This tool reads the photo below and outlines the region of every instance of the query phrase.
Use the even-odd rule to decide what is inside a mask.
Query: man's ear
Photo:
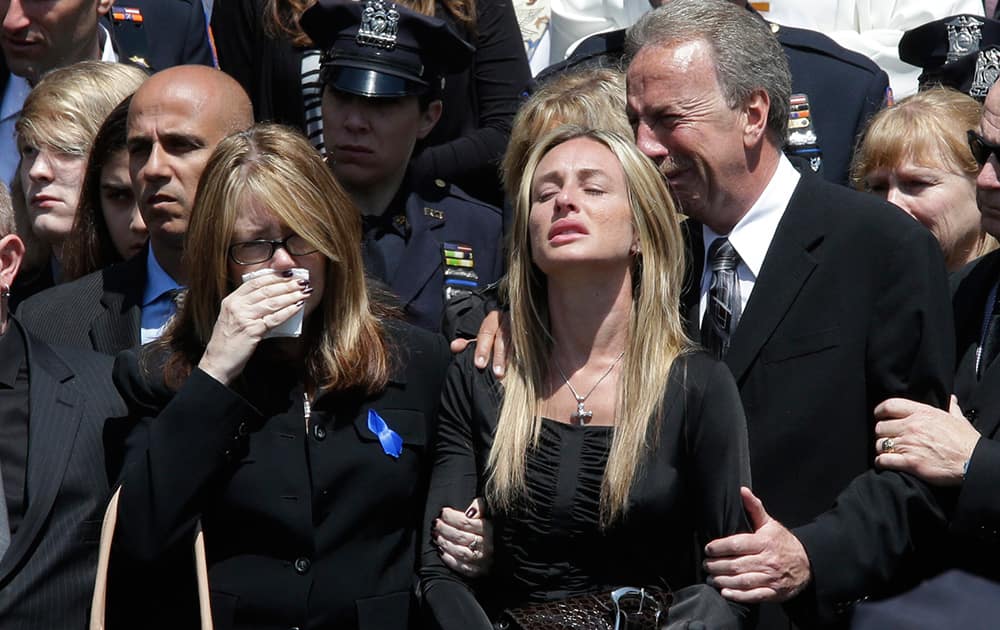
[[[433,100],[425,110],[421,112],[418,128],[417,139],[423,139],[431,132],[441,117],[443,109],[443,105],[441,100]]]
[[[105,16],[111,9],[114,4],[114,0],[97,0],[97,5],[96,7],[99,18]]]
[[[0,239],[0,286],[9,288],[12,285],[17,274],[25,254],[25,245],[17,235],[11,234]]]
[[[743,110],[745,118],[743,129],[744,146],[748,148],[756,146],[767,131],[768,116],[770,111],[770,97],[764,89],[757,89],[752,92],[745,102]]]

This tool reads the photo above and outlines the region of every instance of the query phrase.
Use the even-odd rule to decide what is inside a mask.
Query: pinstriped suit
[[[105,417],[124,415],[124,406],[110,379],[112,359],[91,352],[69,349],[55,350],[29,334],[25,334],[29,382],[30,415],[26,479],[28,502],[22,523],[0,563],[0,625],[5,630],[65,629],[84,628],[92,590],[101,520],[108,492],[103,453],[102,433]],[[24,334],[23,328],[13,319],[7,334]]]
[[[123,350],[139,345],[142,295],[146,280],[146,254],[144,250],[132,259],[89,274],[73,282],[57,286],[32,296],[18,307],[17,314],[25,328],[47,343],[90,349],[106,354],[114,355]]]

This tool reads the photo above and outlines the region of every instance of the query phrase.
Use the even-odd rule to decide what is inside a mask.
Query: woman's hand
[[[285,322],[304,306],[305,299],[312,291],[308,281],[294,278],[289,271],[252,278],[238,287],[222,301],[220,312],[203,356],[197,367],[227,386],[242,372],[248,360],[267,331]]]
[[[487,574],[493,562],[493,534],[491,522],[483,517],[482,500],[476,497],[465,512],[446,507],[442,509],[440,517],[434,521],[433,539],[446,566],[465,577],[474,578]]]

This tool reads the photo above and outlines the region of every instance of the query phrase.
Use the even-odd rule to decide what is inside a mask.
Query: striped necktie
[[[723,359],[727,353],[741,315],[741,302],[740,289],[736,270],[741,258],[726,237],[714,239],[709,248],[707,261],[712,270],[712,278],[708,295],[708,302],[701,328],[702,343],[709,353],[719,359]]]

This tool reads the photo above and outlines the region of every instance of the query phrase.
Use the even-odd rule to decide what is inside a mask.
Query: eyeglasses
[[[989,159],[991,155],[1000,159],[1000,144],[995,144],[988,141],[977,132],[970,129],[967,133],[969,148],[974,158],[981,168],[983,167]]]
[[[297,234],[293,234],[282,240],[271,240],[261,239],[237,243],[230,246],[228,252],[230,259],[237,264],[244,265],[258,264],[270,260],[276,252],[278,247],[282,247],[290,256],[304,256],[315,253],[318,249]]]
[[[662,609],[661,604],[653,594],[645,589],[630,587],[623,587],[612,591],[611,598],[615,608],[615,621],[614,630],[628,630],[632,628],[658,628]]]

